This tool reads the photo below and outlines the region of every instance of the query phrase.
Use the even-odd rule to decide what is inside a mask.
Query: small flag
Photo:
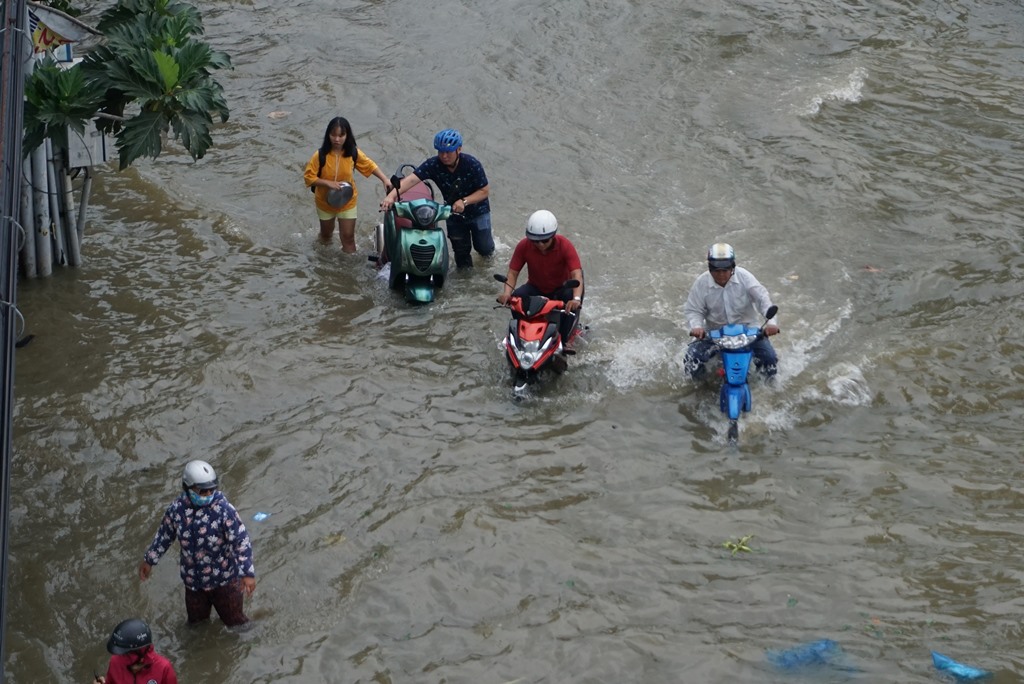
[[[60,35],[44,24],[32,10],[29,10],[29,26],[33,41],[34,53],[40,53],[51,52],[62,45],[73,41]]]

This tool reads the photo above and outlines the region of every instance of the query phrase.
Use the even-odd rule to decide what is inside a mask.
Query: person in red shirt
[[[577,250],[568,238],[557,234],[558,222],[553,213],[546,210],[537,210],[529,217],[526,227],[526,236],[516,246],[510,261],[505,284],[497,299],[500,304],[507,304],[512,295],[521,297],[539,295],[567,302],[565,308],[570,315],[563,315],[560,330],[563,341],[568,341],[579,318],[585,289],[582,266]],[[516,289],[517,278],[524,266],[528,269],[528,281]],[[567,280],[578,280],[578,285],[574,287],[564,287]]]
[[[177,684],[178,680],[172,665],[165,657],[156,653],[152,643],[152,636],[148,626],[142,619],[134,618],[119,623],[114,629],[107,643],[107,651],[112,654],[105,677],[96,675],[94,682],[100,684]]]

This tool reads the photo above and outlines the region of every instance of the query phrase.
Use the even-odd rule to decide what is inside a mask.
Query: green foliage
[[[25,137],[24,146],[26,154],[37,147],[49,136],[58,147],[67,148],[68,144],[67,128],[71,128],[82,136],[85,132],[85,124],[94,114],[102,99],[101,94],[87,84],[81,69],[76,68],[64,69],[51,59],[46,59],[35,67],[32,77],[26,82],[24,115],[25,125]]]
[[[96,29],[105,34],[109,33],[111,29],[134,20],[139,17],[152,17],[157,18],[180,17],[192,27],[188,35],[201,35],[204,31],[199,11],[193,6],[186,3],[169,0],[120,0],[117,4],[103,13]]]
[[[120,168],[124,169],[140,157],[158,157],[165,138],[168,134],[179,140],[194,159],[202,158],[212,144],[211,128],[213,121],[211,113],[219,115],[222,122],[228,121],[229,112],[222,87],[211,75],[212,70],[231,67],[230,56],[194,39],[205,31],[196,7],[173,0],[119,0],[116,6],[103,13],[98,27],[105,35],[105,43],[85,57],[80,66],[69,71],[80,71],[82,80],[96,93],[93,111],[86,116],[83,122],[100,113],[98,128],[114,135],[119,152]],[[26,136],[26,149],[31,150],[38,142],[30,147]]]
[[[38,4],[44,5],[63,12],[69,16],[74,17],[79,17],[82,11],[72,6],[70,0],[39,0]]]

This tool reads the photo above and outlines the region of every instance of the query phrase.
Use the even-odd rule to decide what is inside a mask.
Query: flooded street
[[[214,130],[214,149],[196,164],[176,145],[122,173],[103,167],[95,183],[80,268],[20,284],[18,303],[34,341],[17,351],[6,676],[12,682],[83,682],[106,667],[109,630],[126,617],[144,616],[182,682],[560,682],[784,682],[794,677],[771,666],[765,652],[827,637],[841,645],[848,670],[825,669],[813,682],[935,682],[930,650],[993,672],[995,684],[1021,680],[1021,426],[1024,402],[1024,266],[1022,20],[1017,3],[678,2],[617,0],[281,3],[204,2],[205,41],[231,54],[236,69],[222,74],[232,119]],[[455,126],[487,171],[497,252],[450,276],[435,303],[415,308],[389,289],[369,261],[381,184],[359,178],[358,255],[317,244],[312,195],[302,186],[303,167],[337,114],[351,120],[360,148],[390,173],[429,156],[434,132]],[[728,241],[780,306],[778,384],[753,383],[754,410],[742,419],[739,446],[729,446],[715,384],[684,379],[682,304],[712,242]],[[580,252],[586,275],[585,336],[565,375],[514,402],[500,345],[509,317],[493,300],[529,213],[549,208]],[[141,585],[135,569],[192,458],[210,461],[253,538],[258,585],[246,608],[254,628],[232,633],[217,620],[188,628],[174,549]],[[749,553],[725,546],[748,536]]]

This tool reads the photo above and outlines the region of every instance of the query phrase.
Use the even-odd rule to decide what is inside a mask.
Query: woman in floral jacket
[[[245,527],[236,510],[219,489],[216,473],[207,462],[195,460],[186,464],[182,479],[183,492],[168,507],[153,540],[139,566],[139,575],[142,582],[148,579],[154,566],[177,539],[180,547],[180,574],[185,586],[185,601],[189,624],[207,620],[214,608],[225,625],[234,626],[249,622],[243,611],[243,597],[253,594],[256,584],[251,542]]]

